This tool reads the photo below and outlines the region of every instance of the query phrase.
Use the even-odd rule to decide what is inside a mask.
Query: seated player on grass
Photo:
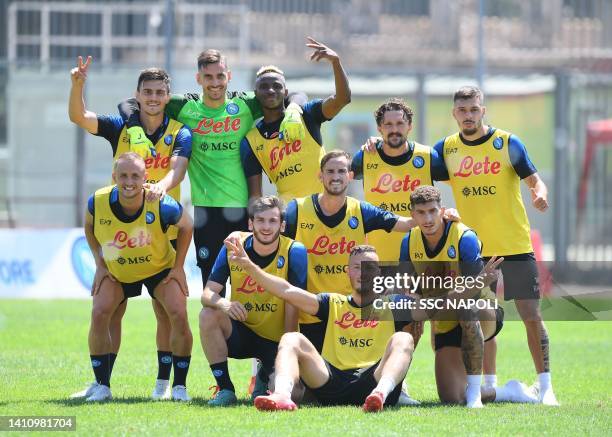
[[[297,312],[294,307],[268,292],[265,286],[259,283],[239,264],[234,262],[228,255],[227,249],[223,246],[216,260],[210,277],[203,292],[202,301],[203,308],[200,314],[200,336],[203,349],[217,383],[217,391],[209,406],[228,406],[237,403],[234,386],[228,372],[228,357],[240,359],[247,358],[257,358],[261,363],[255,388],[252,394],[252,399],[267,392],[269,378],[273,370],[279,341],[283,333],[297,330]],[[270,274],[287,280],[295,287],[306,288],[307,256],[305,247],[300,243],[279,234],[284,228],[284,211],[281,200],[274,196],[265,196],[253,200],[248,208],[250,233],[232,233],[246,249],[245,254],[250,261]],[[232,285],[230,300],[220,295],[228,276]]]

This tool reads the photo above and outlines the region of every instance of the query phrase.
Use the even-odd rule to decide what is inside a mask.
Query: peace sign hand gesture
[[[333,63],[335,61],[339,61],[339,55],[334,51],[322,43],[317,41],[311,37],[307,37],[308,42],[306,46],[314,49],[314,52],[311,54],[310,59],[317,62],[322,59],[326,59]]]
[[[479,274],[483,281],[485,287],[497,280],[499,272],[495,269],[504,261],[503,257],[492,256],[486,264],[483,269]]]
[[[77,66],[71,70],[71,80],[73,86],[77,85],[79,86],[83,86],[86,80],[87,76],[87,72],[90,65],[92,61],[92,57],[88,56],[84,64],[82,56],[78,56],[77,61]]]

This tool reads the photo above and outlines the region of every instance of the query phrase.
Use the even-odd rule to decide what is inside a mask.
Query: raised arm
[[[331,119],[341,111],[351,100],[351,92],[348,81],[347,75],[342,66],[339,55],[334,51],[325,45],[317,41],[311,37],[307,37],[308,42],[306,46],[315,49],[311,55],[310,59],[317,62],[324,59],[330,62],[333,68],[335,83],[335,93],[325,99],[322,105],[322,110],[323,114],[327,119]]]
[[[229,237],[224,242],[227,249],[231,254],[230,259],[248,272],[255,281],[267,291],[302,311],[312,315],[316,315],[320,307],[316,295],[292,285],[284,279],[267,273],[250,260],[240,240],[235,238]]]
[[[68,111],[70,120],[82,128],[93,134],[98,134],[98,121],[96,113],[86,110],[83,91],[87,77],[88,68],[93,58],[89,55],[84,63],[81,55],[77,60],[77,66],[71,70],[71,86]]]

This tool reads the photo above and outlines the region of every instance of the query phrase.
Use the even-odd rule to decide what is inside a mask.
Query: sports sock
[[[90,355],[91,363],[94,373],[96,380],[99,384],[104,385],[110,387],[110,354],[103,354],[101,355]]]
[[[275,380],[275,385],[274,392],[280,394],[290,397],[293,389],[294,383],[293,379],[282,375],[276,375]]]
[[[174,372],[174,378],[172,386],[174,387],[178,385],[186,386],[186,379],[190,363],[191,356],[184,356],[184,357],[173,355],[172,357]]]
[[[210,365],[211,370],[214,377],[220,390],[226,389],[235,392],[234,386],[230,378],[228,368],[228,364],[227,360],[222,362]]]
[[[540,391],[544,391],[550,388],[552,384],[551,383],[551,376],[550,372],[544,372],[539,374],[538,373],[538,378],[540,389]]]
[[[115,361],[117,357],[117,354],[113,353],[110,353],[109,356],[109,375],[112,375],[112,373],[114,366]]]
[[[386,398],[390,392],[394,389],[396,385],[395,381],[391,378],[382,376],[380,380],[377,385],[374,389],[373,392],[379,392],[383,394],[383,397],[386,401]]]
[[[164,380],[169,380],[172,368],[172,353],[169,351],[157,351],[158,361],[158,374],[157,379]]]
[[[497,376],[494,374],[484,374],[483,377],[484,386],[493,388],[497,387]]]
[[[465,395],[466,393],[466,402],[469,404],[480,397],[480,389],[481,375],[467,375],[467,385]]]

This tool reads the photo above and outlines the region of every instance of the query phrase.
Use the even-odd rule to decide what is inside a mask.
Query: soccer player
[[[140,115],[142,125],[146,130],[146,135],[155,144],[156,158],[150,157],[145,160],[147,175],[147,194],[148,200],[158,199],[167,193],[176,201],[180,202],[180,182],[184,179],[191,150],[191,131],[180,123],[164,115],[164,110],[169,98],[169,88],[170,78],[164,70],[152,68],[141,71],[138,79],[135,97],[143,109]],[[114,160],[129,150],[127,127],[119,116],[111,115],[99,115],[85,108],[83,90],[92,58],[88,57],[85,63],[80,55],[76,67],[71,70],[71,78],[72,84],[69,102],[69,114],[71,121],[92,134],[104,137],[111,145]],[[168,399],[170,395],[169,379],[172,367],[172,354],[170,348],[170,322],[167,315],[158,301],[153,298],[152,303],[157,321],[158,376],[152,396],[153,399]],[[117,309],[111,320],[110,332],[112,345],[111,362],[111,372],[119,349],[121,338],[121,321],[127,307],[127,299]],[[166,234],[174,246],[177,233],[176,226],[171,226]],[[93,383],[87,390],[75,394],[74,397],[87,397],[97,383]]]
[[[288,204],[285,235],[303,243],[308,250],[308,265],[307,288],[312,294],[334,290],[339,293],[350,294],[352,289],[347,273],[349,255],[352,248],[366,242],[366,234],[374,230],[381,229],[406,233],[413,225],[411,218],[401,217],[376,207],[367,202],[347,196],[348,185],[353,176],[350,170],[351,156],[346,151],[334,150],[325,154],[321,161],[319,178],[323,186],[323,192],[293,200]],[[308,313],[300,313],[299,326],[300,330],[320,352],[323,344],[324,328],[323,322]],[[446,214],[453,215],[453,211],[449,210]]]
[[[196,79],[203,89],[201,94],[172,95],[165,111],[170,117],[178,120],[191,128],[193,136],[193,149],[188,168],[191,191],[191,200],[194,207],[194,239],[197,263],[201,271],[202,283],[206,284],[214,262],[223,244],[223,238],[232,232],[246,230],[248,219],[246,209],[248,198],[247,185],[240,159],[240,142],[253,126],[253,122],[262,115],[259,103],[252,93],[228,92],[227,88],[232,76],[225,57],[218,50],[208,49],[198,55]],[[281,128],[284,137],[294,140],[303,138],[303,130],[300,106],[292,102],[287,108]],[[139,107],[136,101],[131,99],[120,104],[119,109],[128,123],[133,134],[130,138],[131,145],[136,146],[142,142],[138,117]],[[297,94],[291,97],[294,101],[305,102],[304,96]]]
[[[252,397],[266,393],[269,377],[273,370],[279,340],[285,332],[295,331],[297,327],[297,313],[293,306],[271,294],[255,280],[243,268],[228,257],[227,249],[222,247],[202,295],[203,308],[200,314],[200,335],[202,346],[218,386],[216,394],[208,404],[214,406],[227,406],[237,403],[234,387],[228,372],[227,358],[258,358],[262,363],[258,380],[263,383],[261,387],[255,387]],[[282,203],[275,195],[253,199],[249,207],[249,229],[253,232],[240,235],[239,239],[246,249],[246,256],[266,272],[287,280],[295,287],[305,288],[307,255],[303,245],[280,234],[284,224],[284,212]],[[229,276],[232,286],[231,299],[223,298],[220,294]]]
[[[256,397],[254,404],[260,410],[295,410],[298,406],[290,399],[293,388],[300,378],[313,393],[317,401],[324,405],[363,405],[364,411],[373,412],[382,410],[384,405],[396,405],[402,384],[412,360],[413,342],[411,335],[400,330],[409,322],[394,319],[392,313],[374,314],[362,320],[362,312],[371,311],[375,293],[361,287],[362,261],[378,261],[375,250],[372,246],[360,245],[351,248],[348,273],[352,287],[351,294],[323,293],[316,295],[292,285],[282,279],[265,272],[248,258],[239,240],[232,238],[225,241],[231,253],[230,259],[239,265],[270,293],[304,311],[323,320],[325,325],[325,339],[322,352],[318,351],[308,338],[300,333],[286,333],[281,339],[276,360],[274,394]],[[395,295],[392,300],[409,299],[404,296]]]
[[[401,98],[391,98],[382,104],[374,113],[378,131],[382,140],[376,143],[373,153],[359,150],[353,158],[351,168],[355,179],[363,181],[364,195],[366,201],[380,208],[405,217],[410,217],[409,196],[419,185],[432,185],[439,175],[440,167],[435,156],[436,152],[427,146],[408,140],[408,136],[412,129],[413,111]],[[404,235],[400,233],[388,233],[378,229],[368,235],[368,242],[376,248],[381,261],[396,262],[399,258],[400,244]]]
[[[175,200],[166,195],[160,200],[146,201],[146,165],[141,156],[133,152],[121,154],[114,163],[113,178],[115,185],[99,189],[89,198],[85,222],[85,234],[96,263],[96,272],[92,289],[93,303],[89,342],[92,367],[98,384],[86,401],[104,401],[112,398],[110,387],[110,364],[112,348],[109,326],[111,317],[124,300],[141,294],[143,283],[152,298],[159,301],[171,321],[170,344],[174,369],[172,399],[179,401],[190,401],[185,384],[191,356],[192,337],[187,318],[186,299],[188,291],[183,265],[190,242],[193,224],[190,217]],[[171,245],[166,233],[170,225],[176,225],[178,229],[176,252]]]
[[[542,213],[548,209],[547,189],[529,158],[524,143],[515,135],[488,125],[484,121],[486,111],[482,90],[473,86],[465,86],[456,91],[453,98],[453,114],[460,131],[438,142],[434,147],[443,159],[447,170],[447,177],[452,187],[456,203],[465,223],[476,232],[483,243],[483,254],[485,258],[497,255],[506,258],[500,267],[503,275],[505,300],[513,300],[526,328],[528,343],[538,376],[537,390],[540,401],[547,405],[558,405],[552,386],[549,362],[549,337],[540,312],[540,292],[537,267],[530,237],[530,227],[520,191],[520,181],[524,180],[530,190],[533,206]],[[491,384],[495,384],[494,367],[495,343],[491,342],[485,353],[486,371]]]
[[[285,113],[285,99],[288,93],[283,72],[275,66],[264,66],[256,73],[255,94],[262,107],[263,117],[242,141],[240,150],[243,166],[249,187],[250,197],[260,197],[262,189],[262,170],[276,187],[278,196],[286,202],[294,198],[302,197],[323,190],[317,178],[320,160],[325,153],[320,130],[322,123],[330,120],[340,112],[352,99],[347,77],[336,52],[309,37],[310,42],[307,46],[315,49],[310,58],[317,61],[324,59],[331,63],[335,79],[335,93],[323,100],[319,99],[309,101],[302,108],[303,124],[307,127],[303,140],[288,141],[279,134],[279,127]]]
[[[406,235],[401,243],[400,261],[408,262],[410,271],[417,275],[460,278],[480,278],[480,288],[455,290],[437,286],[421,286],[420,293],[425,297],[439,298],[454,292],[461,298],[485,299],[492,303],[496,302],[494,293],[485,288],[496,276],[495,269],[504,259],[493,256],[485,266],[481,257],[481,244],[474,232],[462,223],[444,221],[440,192],[436,187],[423,185],[410,194],[410,204],[412,217],[418,226],[414,228]],[[493,401],[537,402],[536,398],[528,393],[527,387],[516,381],[510,381],[503,387],[496,390],[484,386],[481,399],[481,380],[485,342],[489,341],[499,333],[503,325],[503,309],[497,306],[497,310],[485,309],[476,312],[465,310],[442,313],[433,322],[435,353],[435,373],[439,397],[442,402],[464,404],[471,408],[482,408],[482,401]]]

